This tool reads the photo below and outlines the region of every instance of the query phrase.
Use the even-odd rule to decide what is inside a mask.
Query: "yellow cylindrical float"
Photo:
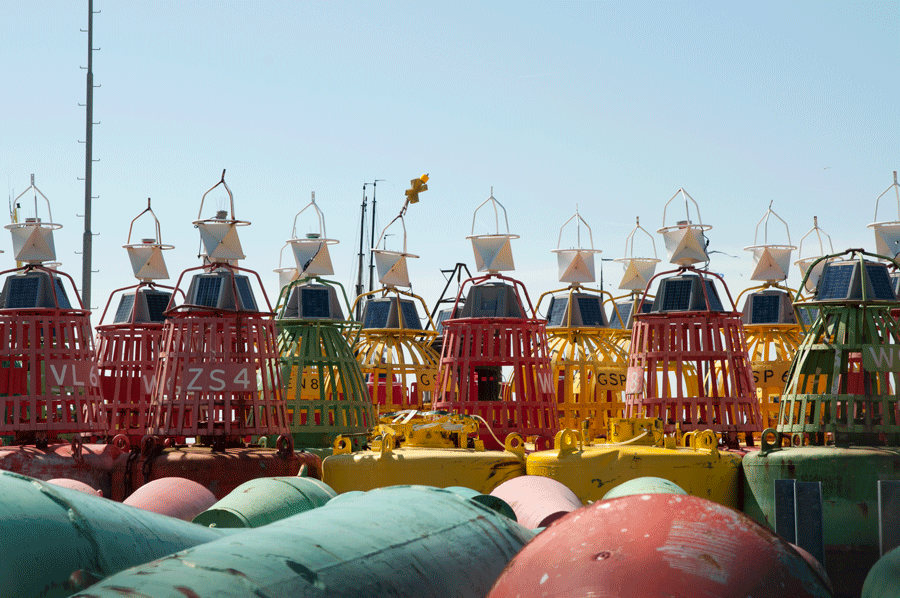
[[[486,494],[505,481],[525,474],[525,456],[523,439],[515,433],[506,438],[504,451],[489,451],[484,449],[484,442],[471,435],[477,435],[479,423],[471,417],[458,415],[430,416],[410,412],[399,415],[391,424],[381,424],[376,435],[370,442],[371,449],[352,453],[349,440],[339,437],[335,442],[334,453],[323,461],[323,480],[339,494],[350,491],[366,491],[387,486],[415,484],[442,487],[462,486]]]
[[[641,477],[652,476],[670,480],[691,495],[708,499],[733,508],[739,507],[741,458],[738,454],[717,450],[717,435],[710,430],[687,433],[683,438],[687,446],[677,446],[678,440],[674,437],[664,437],[661,420],[621,419],[610,419],[609,444],[585,445],[578,431],[564,430],[555,436],[555,449],[528,454],[526,462],[527,474],[548,477],[561,482],[573,491],[584,504],[601,500],[609,490],[627,481]]]

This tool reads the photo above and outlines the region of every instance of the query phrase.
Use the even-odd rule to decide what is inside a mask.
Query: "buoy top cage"
[[[710,261],[705,248],[707,244],[704,233],[713,227],[704,223],[703,225],[697,202],[682,188],[665,204],[663,218],[663,226],[656,231],[663,236],[668,256],[671,263],[683,266]],[[666,214],[669,204],[679,196],[684,197],[685,211],[685,219],[677,221],[675,225],[666,226]],[[696,223],[692,220],[688,199],[693,204],[696,217]]]
[[[169,274],[161,251],[174,249],[174,245],[162,244],[160,223],[151,207],[151,201],[148,197],[147,208],[135,217],[131,222],[126,243],[123,247],[128,253],[135,277],[141,282],[149,282],[153,280],[168,279]],[[139,219],[147,213],[153,218],[155,229],[155,237],[142,238],[140,243],[132,243],[131,240],[134,224]]]
[[[297,274],[296,278],[301,279],[334,274],[328,246],[340,243],[335,239],[329,239],[326,232],[324,215],[317,205],[314,190],[311,195],[311,201],[295,215],[291,238],[286,241],[291,248],[294,256]],[[306,211],[311,209],[317,218],[318,231],[308,233],[303,237],[297,237],[297,219]]]
[[[591,228],[580,215],[576,206],[575,214],[571,217],[561,226],[558,241],[557,249],[552,252],[557,254],[559,282],[570,283],[577,288],[583,283],[596,282],[594,259],[594,255],[603,252],[594,248]],[[577,248],[565,249],[561,248],[563,231],[567,225],[575,220]],[[581,223],[587,229],[590,248],[582,248],[581,243]]]
[[[468,237],[472,242],[476,263],[476,267],[479,272],[497,273],[501,271],[513,271],[515,268],[512,254],[510,240],[519,238],[518,235],[510,234],[506,210],[493,196],[493,189],[491,188],[491,196],[479,205],[473,216],[472,234]],[[478,211],[488,203],[493,207],[495,219],[495,227],[496,233],[492,234],[475,235],[475,224]],[[498,207],[503,212],[506,234],[500,232]]]
[[[744,249],[753,253],[755,267],[750,280],[771,282],[784,281],[788,276],[791,253],[796,247],[791,244],[789,228],[786,222],[772,210],[772,202],[770,202],[768,210],[757,224],[754,237],[754,244]],[[784,225],[787,238],[787,244],[769,244],[768,239],[768,225],[770,216],[774,216]],[[757,244],[760,225],[764,227],[764,238],[762,244]]]
[[[24,222],[14,222],[4,227],[11,231],[15,256],[15,261],[35,265],[55,261],[56,257],[53,235],[54,230],[61,229],[62,225],[53,222],[49,199],[34,185],[34,175],[31,174],[31,186],[13,200],[14,205],[24,195],[31,191],[34,199],[34,216],[26,218]],[[42,221],[39,215],[38,206],[38,195],[43,198],[46,203],[48,222]]]
[[[617,288],[634,292],[643,291],[654,274],[657,264],[661,261],[658,257],[654,237],[639,224],[639,217],[636,217],[636,225],[625,239],[625,257],[614,260],[624,265],[624,275]],[[634,242],[635,234],[640,231],[649,238],[653,249],[653,257],[639,257],[634,255]]]
[[[814,293],[823,269],[827,260],[822,261],[821,258],[828,254],[834,254],[834,250],[830,236],[822,229],[818,225],[817,216],[814,216],[814,225],[801,239],[798,248],[798,259],[794,262],[800,271],[804,283],[801,285],[801,289],[805,289],[808,293]],[[819,254],[803,258],[803,244],[807,237],[815,233],[819,245]],[[829,247],[827,252],[823,241],[823,236],[827,239]],[[811,267],[815,262],[815,267]]]
[[[224,168],[221,180],[204,194],[201,199],[201,204],[197,220],[192,222],[199,230],[204,251],[201,255],[206,263],[224,263],[236,265],[237,261],[245,258],[237,232],[237,227],[251,225],[248,221],[237,220],[235,215],[233,195],[224,179],[225,173]],[[218,210],[213,218],[201,219],[206,196],[221,184],[228,194],[230,210]]]

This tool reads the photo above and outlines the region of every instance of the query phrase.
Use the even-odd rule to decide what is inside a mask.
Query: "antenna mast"
[[[93,90],[92,54],[94,50],[92,46],[93,20],[93,0],[88,0],[88,57],[86,81],[86,126],[85,149],[85,196],[84,219],[82,280],[82,300],[87,309],[91,309],[91,275],[92,253],[91,211],[92,197],[92,148]]]

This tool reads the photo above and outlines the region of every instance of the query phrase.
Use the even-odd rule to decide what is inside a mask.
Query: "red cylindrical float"
[[[183,520],[189,521],[215,504],[217,500],[214,494],[204,486],[192,480],[180,477],[166,477],[153,480],[142,486],[124,500],[123,504]]]
[[[820,569],[813,567],[788,543],[737,511],[702,498],[667,494],[643,494],[601,501],[563,517],[525,546],[509,564],[492,589],[488,598],[515,596],[519,598],[589,596],[659,598],[684,595],[741,598],[752,596],[831,597],[830,585]]]

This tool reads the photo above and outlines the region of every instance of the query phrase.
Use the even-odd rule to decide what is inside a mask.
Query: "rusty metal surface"
[[[0,503],[0,595],[5,597],[62,598],[82,589],[94,580],[198,544],[222,537],[224,532],[201,527],[175,519],[129,507],[100,497],[53,485],[6,471],[0,473],[0,493],[5,498]]]
[[[582,503],[574,493],[563,484],[553,479],[541,476],[525,475],[506,481],[492,490],[491,495],[502,499],[511,506],[520,524],[531,529],[544,527],[566,514],[582,507]]]
[[[76,595],[81,598],[131,597],[206,597],[229,598],[297,596],[316,597],[333,596],[443,598],[484,596],[507,562],[534,536],[531,531],[488,509],[443,489],[420,487],[402,487],[372,491],[276,522],[262,528],[247,530],[117,574]]]
[[[282,456],[273,449],[251,448],[232,448],[216,452],[200,447],[165,448],[161,453],[129,459],[130,454],[124,454],[117,460],[112,476],[112,500],[121,500],[148,481],[169,477],[180,477],[195,481],[210,490],[218,500],[224,497],[242,483],[261,477],[296,476],[303,465],[307,465],[309,477],[322,478],[322,467],[320,458],[312,453],[294,451],[287,456]],[[130,474],[130,489],[126,482]]]
[[[111,479],[117,459],[124,454],[122,450],[113,445],[82,444],[80,448],[80,454],[72,449],[71,444],[54,444],[45,449],[39,449],[33,446],[16,446],[0,447],[0,470],[11,471],[42,480],[50,480],[56,478],[64,478],[76,480],[103,491],[103,496],[110,497],[112,493],[111,488]]]
[[[215,504],[216,499],[212,492],[202,485],[192,480],[179,477],[166,477],[149,481],[123,500],[123,504],[186,521],[189,521]]]
[[[201,525],[222,528],[256,528],[324,505],[337,494],[322,481],[313,478],[312,477],[275,477],[259,478],[242,484],[226,496],[195,517],[192,522]]]
[[[490,592],[489,598],[574,597],[588,596],[626,598],[668,598],[674,596],[714,596],[718,598],[743,598],[759,596],[802,598],[832,596],[827,581],[790,545],[737,511],[709,501],[689,496],[656,494],[629,496],[600,502],[565,516],[537,536],[509,564]]]

